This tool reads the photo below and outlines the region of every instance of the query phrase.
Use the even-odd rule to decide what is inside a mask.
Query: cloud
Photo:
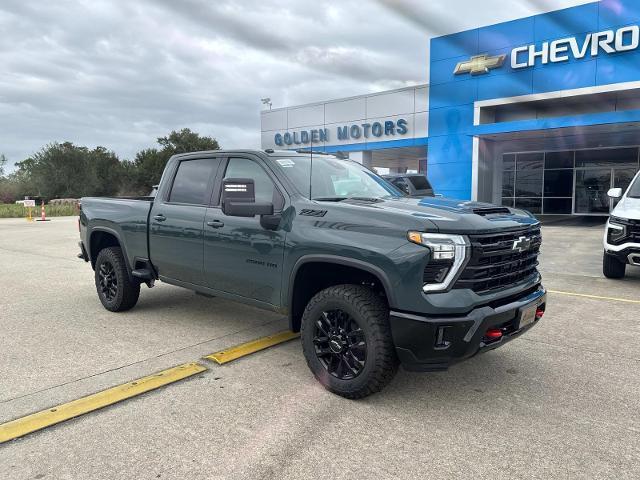
[[[88,146],[103,145],[127,159],[173,129],[188,127],[217,138],[223,147],[259,147],[259,122],[260,98],[271,96],[275,107],[359,94],[427,81],[428,40],[431,36],[518,17],[544,10],[582,2],[572,0],[519,2],[505,10],[503,0],[429,0],[358,0],[299,2],[280,0],[245,1],[215,0],[146,0],[135,2],[104,0],[59,0],[51,3],[32,0],[4,0],[0,6],[0,31],[5,41],[0,44],[0,153],[5,153],[11,162],[20,161],[51,141],[71,141]]]

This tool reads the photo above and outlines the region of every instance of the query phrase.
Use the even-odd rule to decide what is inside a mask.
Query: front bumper
[[[471,357],[479,353],[497,348],[527,331],[538,323],[538,319],[523,328],[519,328],[520,312],[525,309],[539,307],[544,310],[546,306],[546,291],[541,285],[534,290],[514,299],[503,305],[489,305],[475,309],[465,316],[435,317],[392,311],[390,315],[390,323],[397,354],[405,369],[415,371],[432,371],[445,370],[451,365]],[[488,329],[500,328],[504,335],[500,339],[486,342],[484,338]]]
[[[604,246],[606,254],[616,257],[621,262],[632,265],[640,266],[640,244],[636,243],[626,243],[619,245],[613,245],[606,242],[605,239]]]

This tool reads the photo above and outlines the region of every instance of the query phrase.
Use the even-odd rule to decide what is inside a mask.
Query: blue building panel
[[[605,29],[619,27],[625,25],[640,23],[640,2],[637,0],[602,0],[599,4],[599,29]]]
[[[549,65],[544,68],[538,68],[533,70],[533,86],[532,93],[543,93],[564,90],[568,90],[587,87],[595,85],[597,65],[596,60],[574,64],[569,63],[553,65]]]
[[[598,60],[596,80],[596,84],[601,85],[630,82],[640,80],[640,52],[632,54],[623,54],[613,55],[609,57]]]
[[[584,5],[565,9],[536,16],[535,19],[535,41],[552,40],[563,38],[586,32],[597,32],[599,28],[599,6],[597,2]]]
[[[431,44],[431,62],[470,54],[474,55],[478,53],[478,30],[467,31],[445,36],[432,39]]]
[[[440,108],[456,106],[467,104],[473,104],[477,97],[477,92],[478,84],[473,78],[458,82],[450,82],[431,86],[430,91],[430,109],[434,110]]]
[[[534,18],[530,17],[523,19],[507,22],[479,29],[479,45],[478,49],[481,53],[494,51],[535,42],[534,33]]]
[[[460,162],[465,163],[469,163],[472,155],[473,137],[465,134],[459,135],[449,135],[429,138],[428,165]]]
[[[470,190],[471,180],[471,162],[455,162],[453,163],[438,163],[433,165],[429,164],[429,179],[436,186],[436,191],[440,192],[449,190],[464,191]]]
[[[477,80],[478,88],[478,95],[477,100],[485,100],[525,95],[533,93],[533,69],[526,69],[522,71],[492,76],[485,76]]]

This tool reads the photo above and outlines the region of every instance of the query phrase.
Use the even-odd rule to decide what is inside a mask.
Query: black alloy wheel
[[[357,399],[365,397],[383,389],[395,375],[399,364],[389,324],[389,309],[385,296],[363,285],[343,284],[329,287],[316,293],[308,302],[301,319],[301,332],[303,352],[308,365],[314,376],[327,390],[349,399]]]
[[[95,263],[95,284],[98,296],[103,306],[108,310],[114,312],[121,312],[131,309],[137,303],[140,292],[140,281],[131,276],[121,249],[118,247],[108,247],[101,250],[98,254]]]
[[[107,301],[112,302],[116,298],[118,289],[118,282],[114,267],[107,259],[99,267],[98,278],[99,276],[99,288]]]
[[[316,355],[329,374],[341,380],[350,380],[355,378],[361,373],[365,366],[367,354],[367,346],[364,331],[352,317],[343,310],[336,309],[322,312],[320,316],[316,321],[314,331],[314,341]]]

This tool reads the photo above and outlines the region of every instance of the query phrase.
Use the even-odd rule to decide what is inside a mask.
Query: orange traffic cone
[[[41,218],[36,221],[43,221],[41,222],[49,221],[51,220],[47,219],[46,218],[45,205],[43,200],[41,203]]]

